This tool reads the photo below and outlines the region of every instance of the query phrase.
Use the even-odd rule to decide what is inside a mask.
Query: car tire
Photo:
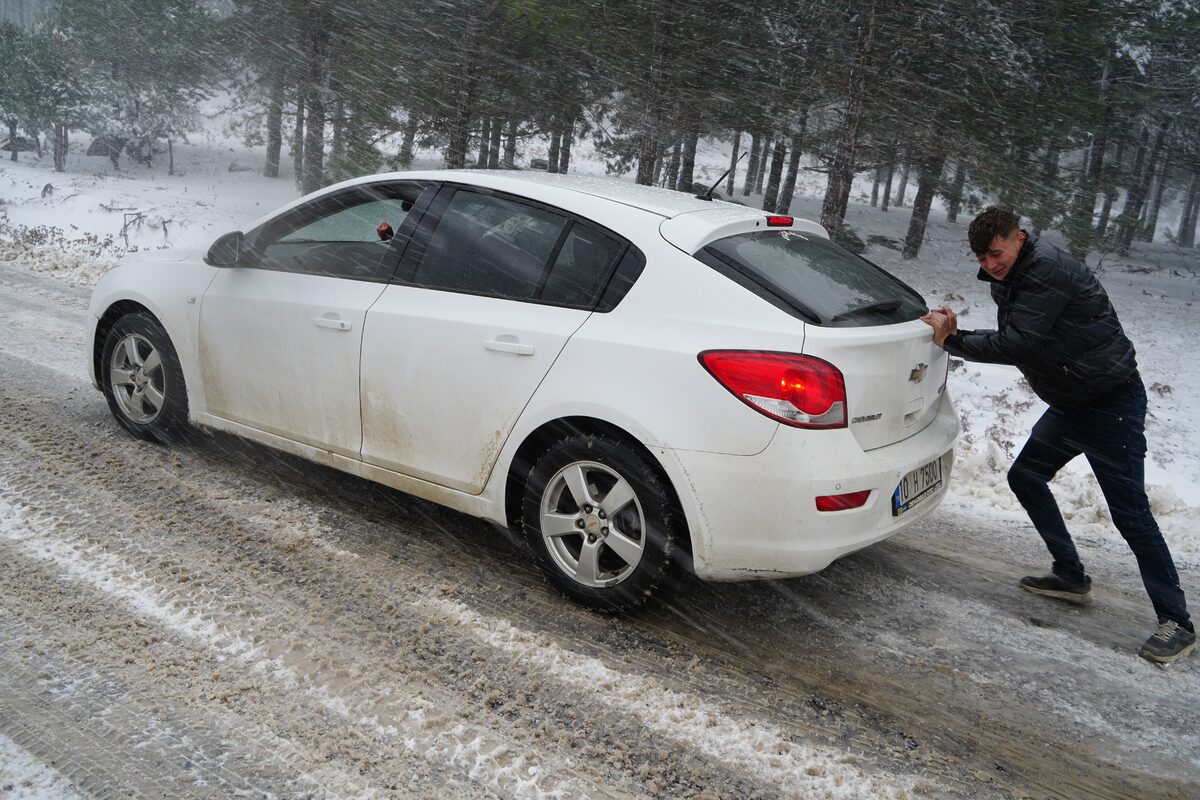
[[[138,312],[124,315],[111,327],[105,339],[100,366],[101,384],[111,413],[124,428],[137,438],[164,443],[180,439],[188,427],[187,399],[182,370],[177,354],[166,332],[158,321],[147,314]]]
[[[550,583],[575,601],[599,610],[622,611],[644,604],[668,570],[681,522],[665,478],[649,456],[610,436],[579,434],[560,439],[540,456],[527,475],[521,506],[521,529],[538,565]]]

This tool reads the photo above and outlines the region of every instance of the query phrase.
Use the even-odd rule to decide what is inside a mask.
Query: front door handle
[[[327,315],[313,318],[313,323],[318,327],[328,328],[340,331],[350,331],[353,326],[351,322],[342,319],[336,316]]]
[[[485,348],[499,352],[511,353],[526,356],[532,356],[535,351],[535,346],[521,343],[515,336],[509,335],[501,335],[495,339],[484,342]]]

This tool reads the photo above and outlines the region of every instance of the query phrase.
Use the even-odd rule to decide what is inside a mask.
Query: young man
[[[950,354],[972,361],[1016,365],[1037,395],[1049,405],[1008,473],[1009,484],[1051,552],[1053,563],[1050,575],[1024,578],[1019,583],[1027,591],[1080,604],[1091,602],[1091,584],[1047,483],[1075,456],[1086,455],[1109,506],[1114,524],[1132,549],[1160,624],[1141,649],[1140,655],[1157,663],[1181,659],[1195,648],[1196,637],[1172,557],[1150,509],[1144,483],[1146,393],[1138,372],[1133,345],[1124,333],[1106,292],[1085,264],[1019,228],[1020,219],[1009,207],[991,206],[978,215],[969,226],[969,243],[981,267],[977,278],[988,283],[998,310],[998,330],[958,331],[955,313],[946,307],[933,310],[922,319],[934,329],[934,341]]]

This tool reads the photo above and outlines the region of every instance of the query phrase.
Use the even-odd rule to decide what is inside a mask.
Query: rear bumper
[[[692,529],[695,572],[708,580],[735,580],[797,576],[819,571],[838,558],[889,537],[928,516],[944,497],[949,484],[959,421],[948,395],[944,395],[934,420],[915,436],[894,444],[864,452],[848,430],[806,431],[781,427],[766,450],[749,457],[687,451],[673,451],[685,475],[692,505],[688,516]],[[921,503],[898,517],[892,515],[891,496],[901,478],[908,472],[939,457],[943,463],[943,485]],[[864,507],[831,512],[818,512],[815,497],[867,490],[872,490]]]

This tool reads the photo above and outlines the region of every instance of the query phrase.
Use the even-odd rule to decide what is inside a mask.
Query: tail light
[[[756,411],[791,426],[821,429],[846,427],[847,419],[845,386],[842,374],[836,367],[818,358],[794,354],[751,351],[714,351],[701,352],[698,357],[702,365],[728,390]]]

